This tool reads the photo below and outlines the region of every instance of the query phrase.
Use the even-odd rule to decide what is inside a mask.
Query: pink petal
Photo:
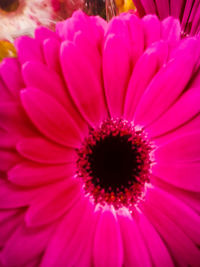
[[[40,44],[38,41],[27,36],[23,36],[18,38],[15,40],[15,45],[17,49],[17,53],[19,60],[21,64],[25,63],[27,61],[37,61],[42,62],[44,61],[42,51],[40,45]]]
[[[200,137],[200,132],[194,132],[187,135],[180,136],[176,136],[178,137],[174,139],[169,139],[169,142],[166,143],[161,146],[158,147],[154,153],[154,157],[156,160],[156,162],[166,163],[167,162],[174,162],[181,163],[182,161],[186,162],[190,162],[200,160],[200,141],[199,143]]]
[[[129,50],[131,49],[127,45],[126,39],[121,36],[114,36],[110,35],[107,39],[104,46],[103,57],[103,71],[105,88],[105,92],[107,100],[110,113],[112,117],[117,117],[122,115],[125,96],[129,80],[131,73],[131,64]]]
[[[158,15],[159,13],[159,18],[162,19],[168,16],[169,16],[169,1],[163,0],[156,0],[155,2],[157,9]]]
[[[123,262],[123,251],[121,235],[118,221],[117,220],[114,210],[107,208],[102,213],[99,219],[99,220],[96,231],[94,243],[94,263],[95,267],[103,267],[105,266],[110,267],[114,266],[117,267],[121,267]]]
[[[136,222],[132,216],[131,216],[129,211],[124,208],[118,212],[118,218],[122,237],[124,250],[124,266],[134,266],[141,267],[145,266],[146,267],[151,266],[151,262],[146,245],[139,231],[138,226]]]
[[[4,103],[0,104],[0,119],[1,117],[0,123],[0,127],[10,134],[6,135],[8,139],[13,136],[17,137],[18,136],[27,136],[25,135],[32,136],[35,132],[35,130],[28,119],[24,111],[21,106],[13,102],[6,102],[8,103]]]
[[[143,204],[143,208],[145,213],[154,226],[166,243],[166,244],[169,249],[170,253],[173,257],[177,266],[191,266],[198,267],[200,260],[200,251],[195,245],[176,224],[172,221],[160,210],[155,208],[151,202],[147,201]],[[161,201],[157,198],[157,202]]]
[[[93,215],[92,209],[93,209],[87,199],[81,199],[66,215],[60,222],[53,237],[49,243],[42,262],[41,267],[48,267],[65,266],[67,262],[68,266],[76,266],[75,264],[80,256],[81,250],[83,250],[85,244],[87,239],[90,235],[89,233],[92,226],[91,224],[93,220],[92,219]]]
[[[154,76],[155,76],[157,72],[163,65],[166,61],[168,54],[168,46],[166,42],[159,42],[155,43],[148,48],[140,58],[136,64],[133,71],[128,87],[124,109],[124,114],[126,118],[132,120],[135,110],[144,92]]]
[[[74,163],[70,163],[59,165],[45,165],[36,163],[28,162],[22,162],[14,167],[10,170],[8,172],[8,179],[14,183],[18,185],[25,186],[36,186],[41,185],[62,179],[67,179],[65,178],[70,177],[75,174],[75,168]]]
[[[181,130],[181,126],[183,126],[188,123],[198,114],[200,110],[199,104],[200,100],[200,97],[199,88],[193,88],[184,93],[180,99],[158,120],[147,128],[148,133],[151,138],[155,138],[161,136],[161,135],[170,133],[171,131],[175,131],[175,138],[176,137],[187,132],[185,127],[184,126]],[[189,127],[185,126],[191,131],[195,131],[198,127],[193,127],[189,125],[187,126]],[[168,140],[167,141],[171,138],[166,135]],[[180,130],[179,129],[180,126]]]
[[[174,19],[173,17],[169,17],[164,20],[163,19],[161,26],[162,24],[161,31],[161,35],[164,40],[168,40],[168,41],[173,43],[179,40],[181,36],[181,27],[178,19]]]
[[[20,140],[20,141],[17,145],[17,150],[20,154],[28,159],[35,161],[39,163],[54,164],[59,164],[63,163],[76,162],[77,155],[75,151],[75,150],[68,148],[60,146],[49,141],[39,137],[34,137],[36,138],[28,138]]]
[[[27,190],[27,188],[16,186],[8,182],[1,179],[0,182],[0,208],[15,208],[27,206],[32,200],[38,192],[38,190]]]
[[[180,0],[178,1],[170,1],[170,13],[173,17],[177,17],[177,18],[181,16],[182,8],[180,7],[183,7],[185,2],[183,1],[185,0]],[[185,9],[184,12],[185,14]]]
[[[27,263],[41,254],[45,249],[54,228],[53,226],[43,228],[35,229],[30,229],[25,226],[26,225],[21,225],[15,232],[8,241],[3,249],[1,256],[2,258],[3,263],[8,267],[14,266],[16,267],[20,267]]]
[[[0,246],[1,248],[4,247],[9,238],[10,238],[15,231],[18,226],[23,222],[24,218],[24,214],[22,212],[18,212],[18,214],[15,210],[15,213],[10,215],[7,219],[1,222],[0,223]],[[0,262],[1,264],[1,260],[0,258]],[[1,212],[2,214],[2,211]]]
[[[186,204],[199,214],[200,214],[200,196],[199,192],[193,192],[184,190],[171,185],[171,184],[165,182],[157,177],[153,176],[151,176],[151,182],[157,187],[161,188],[166,191],[175,196]]]
[[[21,160],[21,159],[18,154],[14,151],[10,150],[2,150],[1,148],[0,153],[0,171],[5,171],[5,172],[7,171],[17,163]]]
[[[185,48],[185,53],[181,56],[177,57],[172,60],[164,67],[160,70],[151,83],[145,92],[137,108],[135,115],[135,123],[141,125],[146,125],[154,121],[173,104],[180,95],[187,85],[191,77],[195,64],[194,60],[192,56],[192,52],[189,46],[188,51]]]
[[[185,234],[197,244],[200,245],[200,216],[196,213],[189,207],[173,195],[168,193],[165,191],[157,187],[155,188],[149,188],[148,192],[147,193],[147,201],[150,201],[154,207],[156,207],[160,210],[173,221],[176,225],[180,227]]]
[[[33,88],[29,88],[21,92],[21,100],[24,108],[31,119],[38,129],[45,135],[52,140],[60,144],[72,147],[75,147],[79,145],[81,140],[81,134],[76,123],[72,118],[70,114],[65,110],[63,106],[52,97],[49,95],[37,89]]]
[[[47,66],[58,73],[61,73],[61,69],[59,59],[60,43],[57,39],[51,38],[47,39],[43,42],[43,50],[44,56]]]
[[[8,102],[13,101],[13,96],[10,92],[10,91],[7,87],[2,79],[1,74],[0,77],[0,98],[2,102]]]
[[[57,34],[53,31],[52,31],[49,29],[42,26],[40,26],[36,28],[35,32],[34,36],[35,34],[35,38],[38,42],[42,43],[45,40],[49,38],[53,38],[58,39]]]
[[[19,93],[19,90],[23,88],[24,87],[24,83],[21,74],[21,67],[19,64],[18,60],[15,58],[6,58],[8,59],[4,59],[0,66],[0,74],[9,91],[14,97],[18,97]],[[11,74],[12,72],[12,76]]]
[[[152,174],[156,176],[173,185],[186,190],[190,190],[195,192],[199,192],[200,190],[199,171],[200,173],[200,163],[190,162],[192,163],[182,163],[171,162],[167,163],[158,163],[153,165],[152,168]]]
[[[107,115],[104,98],[103,91],[98,73],[93,70],[95,70],[86,57],[82,51],[77,46],[72,43],[68,42],[63,42],[61,48],[61,62],[62,68],[66,82],[72,97],[79,110],[87,122],[88,121],[91,125],[99,124]]]
[[[65,106],[65,102],[67,104],[68,101],[65,86],[60,77],[57,73],[50,69],[45,65],[39,62],[28,62],[23,65],[22,72],[25,83],[27,87],[33,87],[41,90],[52,96]]]
[[[160,40],[161,32],[161,25],[160,20],[156,17],[158,16],[152,15],[147,15],[142,19],[144,30],[145,41],[145,45],[147,48],[150,44]]]
[[[38,195],[33,201],[30,206],[26,214],[25,220],[28,226],[39,226],[50,223],[50,222],[54,221],[60,217],[70,209],[76,201],[80,200],[81,190],[81,186],[78,181],[72,178],[68,178],[68,180],[56,184],[55,185],[45,189],[42,195]]]
[[[153,226],[145,216],[145,215],[140,212],[139,214],[138,212],[138,225],[140,230],[141,230],[143,237],[146,242],[149,251],[153,262],[153,266],[158,267],[162,266],[165,267],[173,267],[174,265],[173,261],[165,244]]]
[[[156,12],[156,8],[155,1],[151,0],[141,0],[141,2],[145,10],[145,13],[148,14],[155,14]]]

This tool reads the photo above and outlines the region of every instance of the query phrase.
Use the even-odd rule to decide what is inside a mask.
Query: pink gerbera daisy
[[[200,74],[199,70],[200,40],[196,38],[180,39],[180,26],[178,20],[167,18],[161,22],[155,17],[145,17],[141,19],[132,14],[123,14],[107,23],[98,17],[89,17],[80,11],[75,13],[72,18],[57,24],[56,33],[41,27],[35,31],[35,38],[21,37],[16,42],[18,58],[5,59],[0,66],[0,159],[1,186],[0,191],[0,228],[1,266],[10,267],[50,267],[73,266],[78,267],[103,266],[146,266],[200,266],[200,216],[200,182],[199,178],[200,166],[200,129],[200,92],[199,88]]]
[[[133,0],[133,1],[137,8],[140,15],[143,16],[146,14],[157,14],[160,19],[164,19],[168,16],[172,16],[179,19],[181,23],[182,33],[184,35],[190,34],[191,35],[199,34],[200,30],[200,2],[195,0],[160,0]]]

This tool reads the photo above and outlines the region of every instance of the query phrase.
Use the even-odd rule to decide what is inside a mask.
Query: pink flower
[[[72,18],[58,24],[55,33],[43,28],[38,28],[35,33],[35,38],[21,37],[16,42],[19,58],[5,59],[0,66],[0,148],[0,171],[1,175],[0,200],[0,257],[3,266],[9,267],[36,266],[49,267],[72,266],[79,267],[96,266],[142,266],[200,266],[200,253],[198,247],[200,243],[200,183],[199,179],[200,165],[200,133],[199,129],[200,121],[199,59],[200,53],[199,39],[195,38],[180,39],[180,26],[177,20],[168,18],[161,22],[154,16],[149,16],[139,19],[135,15],[125,14],[115,18],[108,23],[98,17],[88,17],[81,12],[75,12]]]
[[[200,5],[199,1],[194,1],[188,0],[184,1],[180,0],[169,0],[165,1],[159,0],[153,1],[155,0],[133,0],[133,1],[137,8],[140,15],[143,16],[146,14],[157,14],[160,19],[164,19],[168,16],[172,16],[179,19],[181,23],[182,35],[188,35],[186,34],[192,35],[199,34],[200,30]]]

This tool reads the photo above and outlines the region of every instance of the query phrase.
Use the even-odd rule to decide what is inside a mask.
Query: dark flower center
[[[117,208],[124,206],[129,206],[137,203],[143,192],[145,183],[149,181],[150,160],[149,153],[151,149],[150,145],[148,143],[143,131],[135,129],[133,125],[124,120],[116,119],[106,120],[98,129],[91,129],[89,136],[84,142],[82,148],[78,150],[77,174],[84,182],[84,188],[86,192],[90,194],[96,203],[106,204],[105,203],[113,204]]]
[[[4,10],[2,11],[11,12],[16,11],[19,6],[19,0],[0,0],[0,9]]]

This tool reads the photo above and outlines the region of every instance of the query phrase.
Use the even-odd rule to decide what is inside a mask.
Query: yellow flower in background
[[[136,9],[135,5],[134,5],[132,0],[115,0],[116,5],[118,9],[119,13],[125,12],[131,10],[137,11],[136,10]]]
[[[0,62],[6,57],[16,57],[16,50],[13,44],[8,41],[4,40],[0,40]]]

